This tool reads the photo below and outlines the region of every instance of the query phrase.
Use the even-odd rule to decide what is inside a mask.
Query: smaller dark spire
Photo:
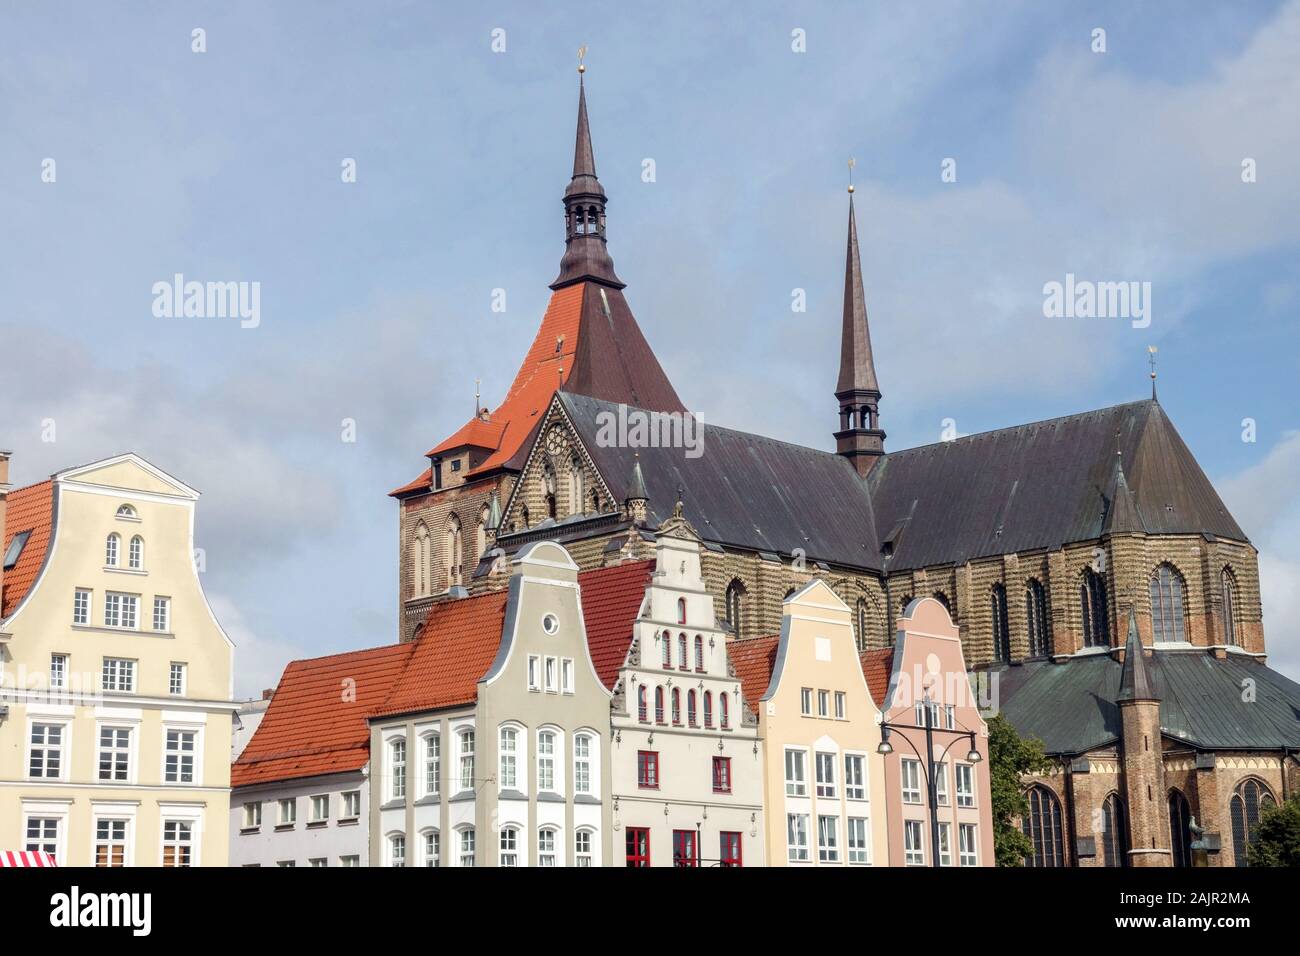
[[[630,501],[637,500],[648,501],[648,495],[639,459],[639,452],[634,455],[634,465],[630,484],[626,499]]]
[[[1147,530],[1134,496],[1128,485],[1122,465],[1122,455],[1117,451],[1112,481],[1110,500],[1103,525],[1103,534],[1112,533],[1139,533]]]
[[[838,453],[851,461],[860,476],[865,477],[884,453],[885,432],[879,426],[878,404],[881,396],[874,366],[869,330],[853,200],[854,187],[849,183],[849,212],[842,322],[841,360],[835,395],[839,405],[839,427],[835,433]]]
[[[1129,607],[1128,631],[1119,692],[1116,699],[1117,703],[1160,700],[1151,678],[1138,629],[1135,608]]]
[[[499,530],[502,518],[502,513],[501,506],[497,491],[494,490],[490,502],[487,523],[487,529],[493,531]]]

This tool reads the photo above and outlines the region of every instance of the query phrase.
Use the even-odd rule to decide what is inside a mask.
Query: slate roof
[[[887,454],[868,476],[877,525],[885,534],[898,530],[891,570],[929,566],[1006,553],[1056,548],[1066,543],[1099,537],[1111,505],[1117,442],[1135,510],[1148,533],[1207,533],[1236,541],[1248,541],[1158,403],[1146,400],[1046,421],[1013,427]],[[1137,519],[1130,511],[1124,524]]]
[[[293,662],[287,666],[257,730],[231,768],[231,787],[359,770],[367,763],[369,752],[368,712],[386,697],[409,657],[413,645],[399,644]],[[343,681],[351,680],[356,700],[345,699]]]
[[[703,539],[723,545],[788,555],[796,548],[803,548],[807,558],[858,567],[879,567],[876,530],[867,489],[848,460],[838,455],[708,424],[702,425],[703,453],[690,459],[683,448],[622,447],[599,440],[601,413],[619,414],[617,404],[566,391],[556,394],[601,474],[609,483],[616,501],[624,500],[638,459],[649,496],[650,522],[657,525],[671,514],[680,487],[684,489],[684,514]]]
[[[1145,661],[1147,673],[1161,702],[1162,732],[1201,750],[1278,750],[1283,747],[1300,748],[1300,685],[1246,655],[1232,654],[1222,661],[1200,650],[1157,650]],[[1116,742],[1122,733],[1117,699],[1121,683],[1121,665],[1109,655],[1089,655],[1062,663],[1032,662],[995,671],[999,676],[998,692],[1001,710],[1021,735],[1041,738],[1048,754],[1075,755]],[[1255,701],[1243,700],[1243,688],[1252,680],[1256,695]]]
[[[0,621],[9,616],[27,594],[43,566],[54,523],[54,500],[53,481],[48,480],[14,490],[8,493],[4,534],[4,539],[0,544],[0,561],[6,555],[11,542],[17,535],[30,532],[14,567],[4,571],[0,596]]]

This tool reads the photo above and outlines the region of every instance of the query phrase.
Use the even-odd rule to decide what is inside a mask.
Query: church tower
[[[1123,773],[1130,828],[1129,864],[1136,867],[1172,866],[1169,836],[1160,713],[1161,700],[1152,680],[1138,630],[1135,611],[1129,608],[1128,634],[1117,702],[1121,716]]]
[[[839,404],[839,428],[835,433],[837,453],[851,460],[860,476],[866,477],[884,452],[885,432],[879,428],[878,403],[881,395],[875,372],[868,323],[853,202],[853,186],[849,185],[849,215],[844,296],[840,371],[835,395]]]

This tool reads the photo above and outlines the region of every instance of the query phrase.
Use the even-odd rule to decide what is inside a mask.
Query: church
[[[990,708],[1002,711],[1022,735],[1042,739],[1054,769],[1029,781],[1030,811],[1023,823],[1035,846],[1028,865],[1240,865],[1262,806],[1286,799],[1300,783],[1300,686],[1266,667],[1257,552],[1223,503],[1153,392],[1149,398],[904,450],[887,451],[850,186],[839,372],[826,407],[834,452],[708,424],[699,449],[610,443],[604,423],[627,413],[689,415],[638,325],[608,247],[607,196],[597,176],[585,91],[581,76],[572,176],[563,194],[566,245],[540,327],[503,400],[427,450],[422,472],[389,494],[399,503],[399,639],[414,641],[435,604],[506,587],[510,556],[543,539],[562,544],[583,571],[653,557],[658,528],[675,516],[686,519],[703,541],[702,572],[730,642],[769,637],[781,630],[782,600],[819,578],[852,610],[855,636],[861,651],[890,647],[897,618],[914,598],[936,598],[958,626],[966,662]]]

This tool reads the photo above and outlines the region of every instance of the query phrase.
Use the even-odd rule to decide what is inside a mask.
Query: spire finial
[[[584,62],[583,62],[588,48],[585,43],[578,48],[578,65],[577,70],[579,74],[584,74],[586,68]]]
[[[1156,369],[1156,359],[1157,347],[1152,344],[1147,347],[1150,370],[1150,376],[1152,388],[1152,401],[1157,400],[1156,387],[1156,380],[1157,376]]]
[[[853,194],[855,189],[853,182],[853,170],[856,164],[855,158],[850,157],[847,162],[848,170],[848,183],[847,190],[849,194]]]

